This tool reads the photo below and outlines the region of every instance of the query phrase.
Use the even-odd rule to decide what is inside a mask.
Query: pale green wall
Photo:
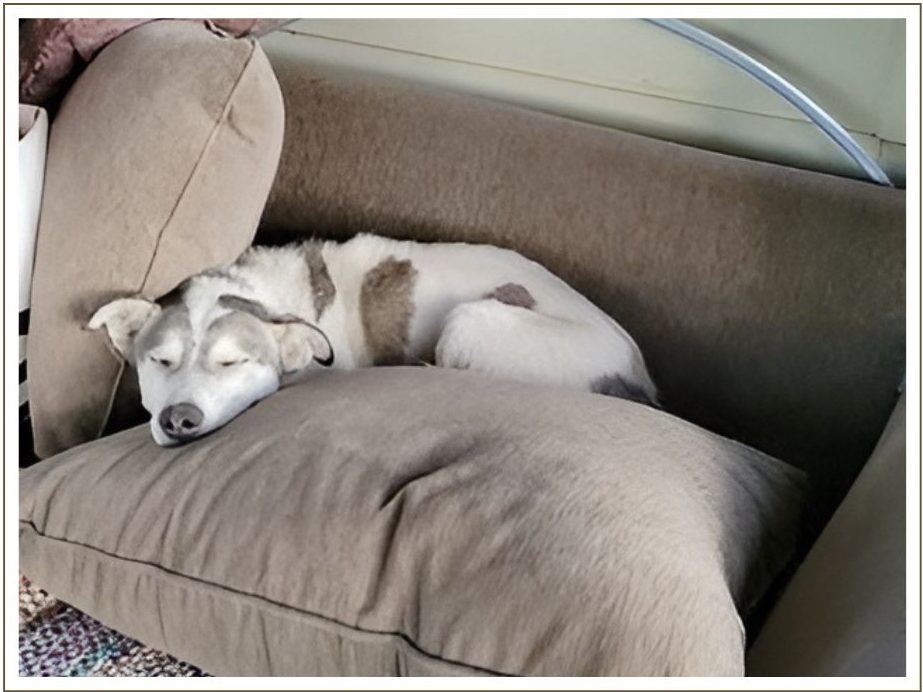
[[[745,75],[688,43],[638,19],[551,20],[362,20],[301,20],[262,40],[269,56],[293,52],[307,59],[377,72],[529,106],[540,110],[729,153],[845,175],[860,175],[852,163],[793,108]],[[713,20],[694,22],[762,60],[795,83],[837,118],[898,183],[904,183],[905,115],[904,20]]]

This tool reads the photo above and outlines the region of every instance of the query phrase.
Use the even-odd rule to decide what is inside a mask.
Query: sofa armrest
[[[904,676],[906,663],[906,539],[906,472],[905,468],[906,404],[902,395],[868,463],[786,589],[749,653],[746,674],[760,676]]]

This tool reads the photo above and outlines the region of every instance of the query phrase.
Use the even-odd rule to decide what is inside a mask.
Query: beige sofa
[[[519,248],[553,268],[618,318],[639,340],[670,411],[809,470],[812,490],[803,549],[809,555],[768,615],[768,623],[750,650],[747,669],[755,675],[903,675],[905,655],[905,406],[898,402],[904,363],[904,192],[700,151],[466,98],[302,65],[283,54],[274,63],[289,107],[281,168],[262,221],[264,238],[278,240],[296,237],[305,229],[338,238],[363,227],[401,237],[498,242]],[[815,547],[808,547],[836,509]],[[309,102],[317,116],[304,117]]]
[[[723,529],[715,557],[747,627],[748,675],[904,675],[904,404],[898,402],[905,358],[904,193],[865,183],[720,155],[463,96],[309,64],[282,55],[270,57],[286,107],[281,158],[255,240],[275,244],[314,235],[338,240],[369,231],[400,238],[494,243],[513,248],[545,264],[619,320],[636,337],[663,395],[665,415],[596,397],[560,403],[559,421],[573,421],[561,437],[593,460],[611,456],[618,469],[678,469],[680,487],[738,487],[735,506],[708,504]],[[205,647],[163,621],[164,611],[181,621],[193,598],[190,585],[162,584],[141,568],[195,555],[207,572],[212,548],[139,542],[128,573],[107,572],[100,555],[114,556],[131,528],[132,506],[155,527],[159,519],[148,493],[112,505],[128,524],[111,534],[91,526],[101,518],[80,502],[105,503],[114,476],[124,485],[158,463],[189,469],[223,454],[250,459],[274,405],[256,409],[196,449],[170,453],[153,448],[143,427],[67,451],[22,472],[21,558],[26,576],[116,628],[221,674],[291,674],[740,674],[742,641],[733,616],[712,649],[698,651],[694,628],[669,640],[673,648],[628,650],[617,642],[593,655],[578,633],[580,655],[549,646],[545,629],[521,647],[488,646],[528,613],[528,604],[485,621],[477,642],[456,635],[470,625],[457,613],[428,631],[422,584],[412,590],[418,601],[369,615],[386,625],[363,627],[360,607],[350,635],[337,631],[310,640],[324,655],[304,661],[264,632],[265,657],[246,658],[248,605],[238,603],[240,638]],[[432,411],[454,409],[437,394],[447,387],[465,391],[465,381],[448,380],[431,390],[415,371],[407,381],[322,379],[312,394],[284,394],[320,411],[342,393],[394,385],[394,396],[423,420],[432,412],[415,406],[414,392],[431,391]],[[201,40],[188,29],[156,28],[132,31],[106,50],[157,51],[166,31],[178,45]],[[470,390],[495,404],[533,399],[552,428],[556,398],[546,392],[513,394],[486,384]],[[234,145],[258,147],[268,119],[250,115]],[[51,246],[55,228],[40,229],[37,272],[54,272]],[[453,539],[442,534],[408,541],[409,561]],[[216,627],[232,627],[210,591],[201,617]],[[350,600],[331,576],[314,605]],[[707,558],[697,552],[676,567],[679,584]],[[260,610],[260,621],[293,638],[284,617]],[[168,510],[210,532],[201,509],[174,509]],[[548,458],[554,488],[529,497],[562,497],[564,481]],[[111,359],[98,335],[83,336],[94,358]],[[626,532],[633,523],[609,510],[602,525]],[[122,378],[117,399],[137,408],[130,380]],[[211,246],[207,264],[240,244],[240,233],[226,246]],[[796,476],[766,454],[805,472],[808,483],[804,496]],[[615,631],[623,619],[588,624],[587,632]],[[600,543],[568,564],[596,564]],[[357,519],[331,511],[331,532]],[[262,585],[274,577],[247,572],[234,577]],[[269,447],[290,458],[300,448],[274,441]],[[337,549],[318,533],[327,559],[339,560]],[[60,122],[81,126],[64,101]],[[164,290],[182,277],[167,272],[158,281]],[[99,538],[95,558],[76,550]],[[70,329],[78,329],[80,312],[69,305]],[[74,89],[104,77],[89,70]],[[169,486],[181,495],[194,475]],[[706,598],[697,614],[720,612]],[[287,535],[283,516],[266,520]],[[584,420],[600,421],[596,440]],[[336,446],[310,464],[343,453]],[[594,497],[592,481],[573,482]],[[475,406],[464,420],[484,422]],[[588,595],[586,617],[601,602]],[[740,480],[738,467],[761,469]],[[478,525],[479,535],[491,535],[490,522]],[[520,442],[536,460],[545,453]],[[110,361],[106,377],[123,372]],[[598,531],[589,512],[585,531]],[[664,494],[661,514],[674,505]],[[156,604],[161,622],[147,612]],[[229,110],[216,108],[220,124]],[[672,446],[654,444],[662,434]]]

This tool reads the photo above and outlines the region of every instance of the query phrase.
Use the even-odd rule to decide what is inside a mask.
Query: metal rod
[[[646,21],[682,37],[704,48],[713,54],[737,67],[782,97],[807,117],[857,164],[871,180],[881,185],[893,187],[893,183],[877,163],[835,119],[805,94],[785,79],[764,65],[733,46],[707,32],[681,20],[671,19],[647,19]]]

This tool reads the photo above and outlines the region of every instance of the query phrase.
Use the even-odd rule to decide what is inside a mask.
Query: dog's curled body
[[[224,424],[246,407],[277,389],[284,374],[300,371],[313,361],[343,369],[383,365],[430,363],[438,366],[477,370],[505,378],[564,386],[656,403],[658,397],[638,346],[620,325],[547,269],[515,252],[486,245],[400,241],[361,234],[344,243],[314,240],[278,248],[252,247],[230,265],[191,277],[157,303],[135,298],[115,301],[100,309],[90,322],[90,328],[106,327],[115,349],[138,365],[144,404],[151,414],[155,440],[165,445],[198,436]]]

